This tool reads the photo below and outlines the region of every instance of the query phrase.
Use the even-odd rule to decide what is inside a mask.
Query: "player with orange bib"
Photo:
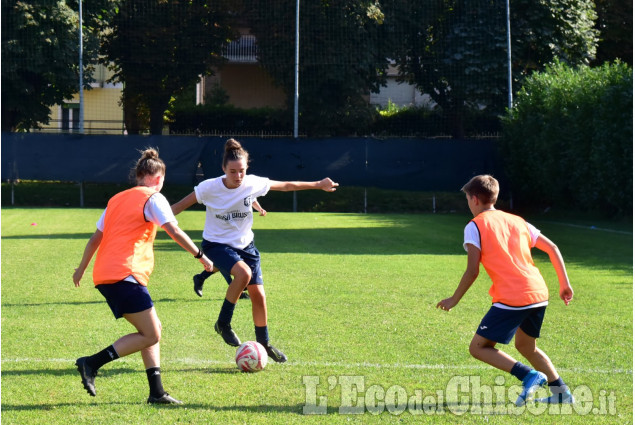
[[[165,175],[165,165],[155,149],[145,149],[134,170],[137,186],[119,193],[112,197],[97,224],[97,229],[88,242],[81,261],[73,276],[74,285],[78,287],[86,269],[95,253],[97,254],[93,270],[93,279],[95,286],[105,298],[116,319],[123,317],[135,327],[137,332],[125,335],[103,350],[93,355],[77,359],[76,364],[84,387],[91,396],[95,396],[95,377],[99,368],[115,359],[140,351],[146,370],[150,391],[147,402],[153,404],[181,404],[182,402],[172,397],[163,389],[160,366],[160,355],[161,323],[157,315],[147,288],[148,282],[154,266],[153,244],[158,227],[162,227],[170,237],[201,262],[206,270],[212,270],[213,264],[180,228],[167,200],[160,192],[163,186]]]
[[[557,246],[533,226],[520,217],[493,208],[499,193],[499,182],[489,174],[473,177],[462,189],[474,218],[464,229],[464,246],[468,256],[467,268],[453,296],[439,302],[436,307],[448,311],[456,306],[478,276],[480,262],[493,282],[489,292],[492,297],[492,306],[481,322],[473,338],[469,348],[472,356],[499,369],[510,373],[522,381],[522,390],[516,402],[517,406],[523,406],[539,387],[547,383],[552,393],[550,397],[536,400],[545,403],[574,403],[574,398],[547,355],[535,345],[539,336],[549,296],[548,288],[539,270],[534,264],[531,254],[531,248],[535,247],[547,253],[557,274],[560,286],[560,297],[567,306],[573,298],[573,292],[566,271],[564,261]],[[509,355],[495,348],[498,343],[508,344],[515,335],[515,347],[529,362],[533,368],[515,360]]]

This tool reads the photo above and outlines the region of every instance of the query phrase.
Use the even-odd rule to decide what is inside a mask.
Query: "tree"
[[[25,131],[31,128],[36,128],[49,122],[50,107],[72,97],[78,91],[79,61],[78,6],[76,2],[37,0],[22,1],[2,0],[2,131]],[[87,2],[84,31],[85,45],[83,58],[85,63],[84,84],[89,84],[96,59],[97,35],[94,29],[98,20],[103,19],[109,9],[107,0],[92,0]]]
[[[463,119],[468,108],[488,108],[492,114],[501,114],[506,106],[507,84],[507,51],[505,9],[504,2],[493,0],[438,0],[430,2],[414,2],[407,0],[395,0],[387,3],[386,15],[395,49],[394,58],[399,66],[401,80],[413,84],[423,93],[430,95],[439,106],[450,125],[453,138],[464,138]],[[516,87],[529,73],[542,68],[556,58],[573,65],[587,63],[594,57],[597,38],[593,25],[595,14],[592,0],[555,0],[540,2],[528,0],[511,1],[511,21],[513,76]]]
[[[216,66],[223,62],[222,54],[224,46],[238,35],[231,29],[232,15],[232,3],[228,0],[221,1],[203,0],[122,0],[119,8],[102,45],[103,61],[112,65],[115,72],[114,80],[124,84],[122,99],[126,128],[130,134],[138,133],[143,127],[139,119],[145,113],[149,114],[150,133],[161,134],[164,121],[164,114],[172,97],[197,81],[200,75],[211,73],[211,66]]]
[[[601,65],[605,62],[613,62],[616,58],[632,66],[633,30],[633,4],[632,0],[595,0],[598,17],[596,24],[596,28],[600,34],[600,40],[597,51],[597,56],[594,64]]]
[[[385,81],[385,71],[388,66],[387,43],[382,34],[383,13],[376,2],[365,0],[341,0],[321,1],[301,1],[300,17],[299,106],[301,131],[313,135],[352,134],[358,129],[367,127],[374,111],[364,97],[371,91],[378,91],[381,83]],[[286,93],[288,110],[292,110],[294,103],[295,19],[296,0],[269,1],[245,0],[245,8],[251,30],[258,40],[259,62]]]

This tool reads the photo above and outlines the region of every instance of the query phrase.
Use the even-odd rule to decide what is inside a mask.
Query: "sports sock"
[[[547,384],[549,388],[553,394],[566,393],[569,389],[567,385],[564,382],[560,376],[559,378]]]
[[[146,369],[146,372],[150,389],[150,396],[157,398],[161,397],[165,394],[165,390],[163,388],[162,384],[160,367],[153,367]]]
[[[86,360],[88,364],[95,370],[100,368],[107,363],[117,359],[119,356],[115,349],[113,345],[110,346],[91,356]]]
[[[264,346],[267,346],[269,341],[268,328],[266,325],[262,327],[256,326],[255,327],[256,341]]]
[[[520,362],[517,362],[512,368],[510,372],[511,374],[517,378],[522,381],[529,373],[532,369],[529,367],[525,365]]]
[[[226,325],[230,324],[233,316],[234,309],[236,305],[225,299],[218,318],[218,322],[221,324]]]
[[[199,276],[203,278],[203,279],[207,279],[209,277],[216,272],[209,272],[205,270],[200,273],[199,272]]]

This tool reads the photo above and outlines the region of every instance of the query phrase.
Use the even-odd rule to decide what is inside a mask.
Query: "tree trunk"
[[[462,108],[453,108],[448,114],[448,118],[450,122],[451,135],[453,139],[464,139],[466,135],[464,125],[464,121],[463,117],[464,111]]]
[[[4,132],[15,132],[17,127],[17,112],[14,110],[8,110],[2,109],[1,130]]]
[[[122,96],[122,100],[124,115],[124,121],[127,134],[132,135],[139,135],[143,129],[142,121],[140,117],[140,110],[139,97],[137,96],[128,94],[125,90]]]
[[[167,107],[167,102],[164,106],[163,102],[158,102],[150,106],[150,131],[151,135],[161,135],[163,130],[164,122],[164,113]]]

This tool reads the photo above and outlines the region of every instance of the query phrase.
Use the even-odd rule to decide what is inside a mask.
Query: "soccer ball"
[[[267,364],[268,356],[266,351],[262,344],[255,341],[247,341],[239,346],[236,353],[235,361],[239,369],[246,372],[258,372],[263,370]]]

